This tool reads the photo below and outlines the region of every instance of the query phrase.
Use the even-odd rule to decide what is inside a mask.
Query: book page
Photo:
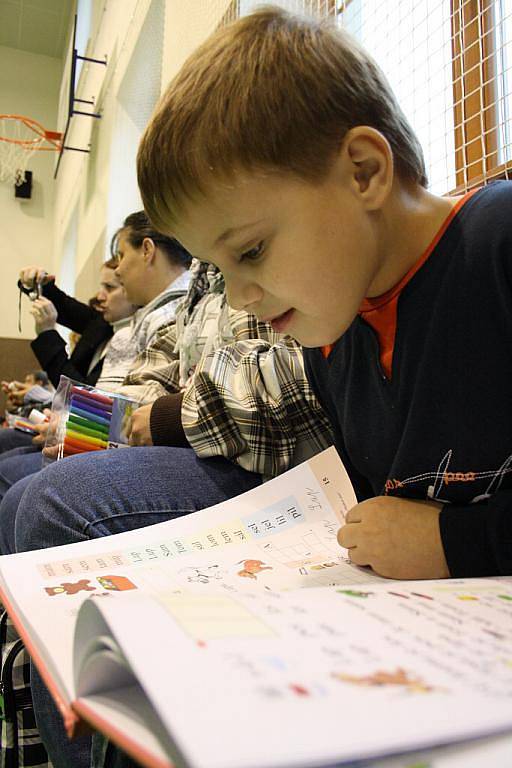
[[[359,768],[509,768],[512,764],[512,735],[501,735],[499,736],[478,739],[462,744],[457,744],[402,756],[368,762],[359,765]]]
[[[148,701],[142,693],[140,687],[135,685],[129,688],[118,688],[110,692],[107,696],[93,695],[77,701],[75,705],[77,713],[96,729],[107,735],[115,742],[128,748],[130,756],[142,765],[154,768],[179,768],[172,764],[161,743],[168,741],[161,732],[162,726]],[[129,734],[129,743],[125,735]]]
[[[330,448],[301,465],[248,492],[216,506],[173,520],[126,533],[66,546],[2,557],[0,561],[0,584],[4,597],[36,643],[61,692],[68,700],[74,698],[72,663],[72,636],[78,608],[88,596],[101,601],[112,594],[121,599],[132,591],[154,591],[173,583],[178,590],[211,583],[228,591],[244,591],[256,583],[263,590],[279,590],[380,579],[369,571],[349,564],[346,551],[339,547],[335,537],[346,513],[357,502],[349,479],[334,448]]]
[[[234,593],[201,589],[161,592],[153,602],[135,591],[124,600],[88,601],[78,616],[82,642],[86,642],[92,614],[100,612],[172,740],[168,755],[178,764],[199,768],[273,768],[323,766],[428,747],[512,729],[512,585],[498,580],[475,580],[396,582],[280,592],[256,590]],[[150,632],[129,632],[133,615]]]

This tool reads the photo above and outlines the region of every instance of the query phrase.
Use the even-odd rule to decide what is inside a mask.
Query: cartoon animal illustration
[[[333,677],[344,682],[352,683],[361,686],[373,687],[390,686],[398,686],[412,692],[425,693],[435,690],[433,687],[425,683],[419,678],[411,676],[402,668],[398,667],[393,671],[379,670],[369,675],[350,675],[342,673],[333,673]]]
[[[55,587],[45,587],[46,593],[50,596],[54,596],[58,594],[74,595],[81,591],[94,591],[96,588],[90,585],[90,580],[86,579],[82,579],[74,583],[68,582],[64,582]]]
[[[265,565],[263,561],[250,559],[249,560],[241,561],[237,564],[243,564],[243,570],[238,571],[237,575],[246,578],[257,579],[257,575],[263,571],[268,570],[274,569],[270,566]]]
[[[225,571],[215,564],[204,568],[199,568],[190,566],[182,569],[179,572],[180,575],[186,576],[186,580],[191,583],[200,583],[207,584],[214,579],[218,580],[223,578],[225,574]]]
[[[108,575],[101,577],[97,577],[97,580],[102,587],[108,590],[117,591],[125,591],[135,589],[137,589],[136,585],[126,577],[119,575]]]

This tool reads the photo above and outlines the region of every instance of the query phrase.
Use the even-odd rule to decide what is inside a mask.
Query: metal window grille
[[[291,11],[323,17],[330,16],[360,40],[384,71],[406,115],[423,146],[431,190],[438,193],[459,193],[497,178],[512,178],[512,0],[393,0],[315,0],[273,0],[276,4]],[[217,25],[228,24],[240,15],[249,13],[261,4],[258,0],[233,0],[226,5]]]

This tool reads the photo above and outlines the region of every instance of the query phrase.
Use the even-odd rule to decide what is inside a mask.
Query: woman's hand
[[[56,277],[48,274],[43,268],[36,266],[29,266],[21,269],[19,279],[27,288],[34,288],[36,284],[45,285]]]
[[[57,321],[57,311],[53,303],[49,300],[43,297],[42,297],[33,301],[30,308],[30,312],[33,316],[35,320],[35,330],[38,335],[45,331],[54,329]]]
[[[38,433],[32,438],[32,444],[40,446],[38,445],[44,446],[50,425],[50,419],[55,419],[57,418],[56,414],[52,413],[51,409],[45,408],[43,411],[44,416],[46,417],[46,421],[38,424],[34,424],[32,428]],[[58,450],[58,446],[53,446],[47,449],[43,447],[43,453],[48,456],[52,454],[46,452],[50,452],[55,448],[57,451],[52,458],[56,458]]]
[[[32,429],[37,432],[32,439],[32,444],[37,446],[44,445],[49,427],[49,422],[42,422],[44,423],[36,424],[32,425]]]
[[[152,403],[140,407],[133,413],[131,423],[131,428],[129,436],[129,442],[130,446],[149,446],[153,445],[150,426],[150,418]]]

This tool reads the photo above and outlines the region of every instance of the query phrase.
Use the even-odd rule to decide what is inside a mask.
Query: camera
[[[20,291],[28,297],[32,302],[39,298],[43,295],[42,290],[42,282],[36,282],[32,287],[28,287],[23,284],[19,279],[17,285]]]

